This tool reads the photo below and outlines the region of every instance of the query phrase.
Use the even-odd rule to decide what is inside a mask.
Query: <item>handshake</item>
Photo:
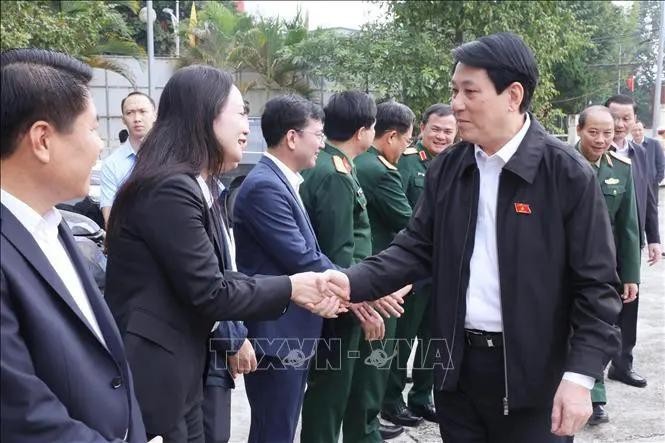
[[[336,270],[328,270],[322,273],[309,272],[297,274],[290,276],[292,287],[291,300],[295,303],[324,318],[336,318],[339,314],[346,313],[351,309],[361,322],[367,321],[376,310],[385,317],[399,317],[404,311],[401,304],[405,303],[403,299],[411,290],[411,285],[377,300],[370,302],[372,309],[364,303],[352,305],[350,298],[350,282],[345,274]]]
[[[348,311],[350,304],[350,283],[347,276],[340,271],[332,270],[328,270],[322,273],[309,272],[301,273],[290,276],[292,288],[291,297],[291,301],[302,307],[312,312],[325,318],[335,318],[340,314]]]

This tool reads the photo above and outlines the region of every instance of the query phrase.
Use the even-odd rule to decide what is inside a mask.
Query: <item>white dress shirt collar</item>
[[[487,159],[500,158],[503,162],[503,164],[507,164],[519,147],[523,140],[530,126],[531,122],[529,114],[526,112],[524,123],[522,127],[507,143],[491,156],[486,154],[479,145],[475,145],[476,160],[480,157]]]
[[[58,227],[62,220],[60,212],[55,208],[49,209],[43,216],[38,213],[28,205],[5,190],[1,188],[1,201],[12,213],[26,229],[30,234],[34,236],[38,235],[46,238],[58,235]]]
[[[293,171],[285,164],[282,161],[272,154],[268,152],[264,152],[264,156],[271,160],[280,170],[285,176],[294,191],[298,194],[300,185],[302,184],[304,180],[301,174]]]
[[[213,204],[213,200],[211,192],[207,184],[203,178],[200,175],[196,177],[197,184],[198,184],[203,194],[206,203],[209,209],[210,208],[211,208]]]

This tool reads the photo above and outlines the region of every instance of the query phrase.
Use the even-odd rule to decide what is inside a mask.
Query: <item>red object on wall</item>
[[[634,92],[635,82],[635,75],[632,74],[628,76],[628,77],[626,80],[626,84],[628,89],[632,92]]]

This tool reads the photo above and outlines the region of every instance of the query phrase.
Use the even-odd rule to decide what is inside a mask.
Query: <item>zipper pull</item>
[[[509,398],[505,397],[503,399],[503,415],[505,416],[509,415],[509,408],[508,399]]]

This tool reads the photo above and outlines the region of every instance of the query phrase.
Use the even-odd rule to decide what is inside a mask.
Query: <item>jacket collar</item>
[[[27,230],[2,203],[0,215],[0,227],[2,235],[20,253],[41,276],[90,332],[102,348],[111,353],[119,364],[125,360],[124,353],[114,321],[104,303],[92,278],[89,274],[67,227],[63,220],[59,226],[59,236],[76,269],[99,325],[107,345],[108,349],[97,339],[96,334],[84,317],[70,293],[32,236]]]
[[[533,115],[529,114],[531,121],[530,126],[525,135],[517,150],[503,168],[512,172],[520,177],[528,183],[533,183],[545,148],[546,131],[534,117]],[[474,143],[463,142],[464,155],[461,162],[459,173],[459,178],[469,169],[476,166]]]
[[[317,246],[317,250],[320,250],[317,238],[309,217],[306,211],[302,206],[298,197],[295,193],[295,191],[287,178],[278,166],[269,157],[263,156],[259,159],[259,163],[263,164],[273,172],[283,183],[286,187],[288,191],[296,202],[297,207],[298,207],[307,223],[311,233]]]

